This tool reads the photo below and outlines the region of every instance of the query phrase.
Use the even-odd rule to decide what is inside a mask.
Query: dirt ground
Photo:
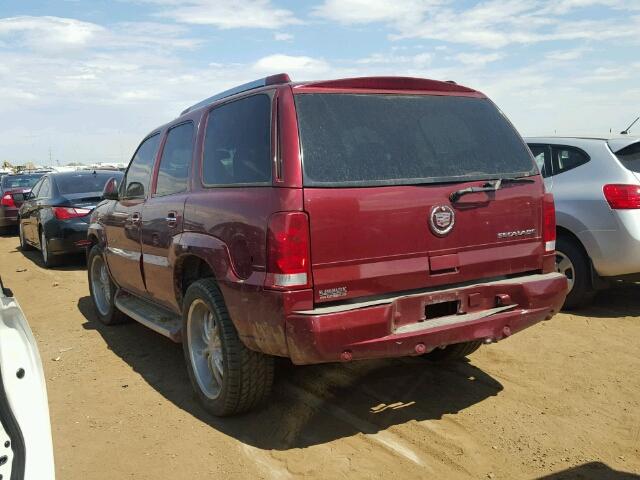
[[[47,270],[41,267],[39,252],[21,253],[16,236],[0,236],[0,275],[19,301],[38,340],[47,380],[58,480],[195,478],[263,479],[317,478],[560,479],[571,478],[606,479],[640,478],[640,465],[640,285],[628,285],[600,294],[592,308],[571,314],[563,314],[500,343],[481,348],[468,362],[438,367],[416,358],[304,367],[293,367],[284,361],[278,366],[274,395],[266,409],[237,418],[215,419],[200,408],[192,395],[180,346],[136,323],[107,328],[96,321],[88,293],[85,266],[80,258],[61,268]]]

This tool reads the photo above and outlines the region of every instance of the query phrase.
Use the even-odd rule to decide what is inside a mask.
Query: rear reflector
[[[55,215],[58,220],[65,220],[75,218],[83,217],[89,214],[92,210],[84,208],[64,207],[53,207],[52,209]]]
[[[606,199],[612,209],[640,209],[640,186],[636,185],[614,184],[608,184],[603,186],[603,192]]]
[[[555,250],[556,232],[556,225],[555,206],[553,196],[551,193],[545,193],[543,201],[543,239],[545,246],[545,252],[552,252]]]
[[[309,221],[307,215],[302,212],[279,212],[270,217],[267,236],[267,270],[264,287],[280,289],[305,288],[310,286],[311,273],[310,268],[310,250]]]
[[[0,201],[0,205],[11,208],[16,208],[16,206],[13,198],[11,194],[5,194]]]

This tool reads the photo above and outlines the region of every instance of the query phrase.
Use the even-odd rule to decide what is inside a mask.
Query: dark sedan
[[[113,177],[120,181],[123,173],[111,171],[75,171],[77,172],[48,173],[40,179],[19,209],[19,229],[21,249],[25,250],[35,247],[41,251],[44,265],[50,267],[58,263],[63,254],[78,253],[83,252],[87,242],[87,232],[90,214],[94,208],[102,199],[102,191],[107,180]]]
[[[25,197],[31,190],[34,184],[42,177],[43,173],[31,173],[27,174],[13,174],[3,175],[0,181],[0,234],[17,225],[17,219],[18,211]]]

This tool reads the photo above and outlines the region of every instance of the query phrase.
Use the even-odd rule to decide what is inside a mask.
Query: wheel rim
[[[202,393],[209,399],[215,399],[219,396],[223,382],[224,369],[220,325],[212,311],[204,301],[197,299],[190,305],[187,318],[187,336],[189,355],[195,378]]]
[[[91,286],[92,296],[97,309],[101,315],[106,316],[110,310],[111,288],[110,281],[106,265],[102,257],[99,255],[94,257],[91,266]]]
[[[41,234],[41,251],[45,265],[48,261],[48,252],[46,239],[44,231],[42,231]]]
[[[24,238],[23,228],[22,223],[19,223],[19,236],[20,246],[23,247],[24,247],[25,243]]]
[[[567,277],[568,283],[568,292],[571,292],[574,286],[575,280],[575,271],[574,266],[569,257],[560,251],[556,251],[556,268],[557,272],[562,273]]]

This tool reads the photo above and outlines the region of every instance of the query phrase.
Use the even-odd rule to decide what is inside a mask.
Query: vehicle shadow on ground
[[[538,480],[622,480],[640,480],[640,476],[632,473],[615,470],[603,463],[599,462],[591,462],[585,464],[539,478]]]
[[[187,375],[181,346],[134,322],[111,327],[102,325],[95,315],[91,299],[87,296],[78,300],[78,308],[86,319],[85,329],[98,331],[112,351],[125,361],[155,389],[168,400],[214,428],[247,444],[263,449],[283,450],[320,444],[359,433],[370,434],[407,422],[442,418],[443,415],[460,411],[499,393],[503,388],[500,383],[468,362],[458,362],[448,365],[434,365],[421,358],[409,358],[297,367],[284,360],[278,361],[273,395],[263,410],[231,418],[219,418],[209,415],[196,401]]]
[[[587,307],[575,310],[564,312],[575,316],[602,318],[612,318],[630,316],[640,316],[640,283],[620,282],[615,284],[610,288],[598,292],[592,304]]]
[[[46,270],[59,271],[78,271],[86,269],[86,260],[84,254],[74,254],[72,255],[65,255],[60,258],[57,265],[49,268]],[[41,268],[45,268],[40,251],[36,250],[32,250],[22,251],[19,245],[16,245],[16,249],[9,252],[11,253],[21,254],[35,265]]]

